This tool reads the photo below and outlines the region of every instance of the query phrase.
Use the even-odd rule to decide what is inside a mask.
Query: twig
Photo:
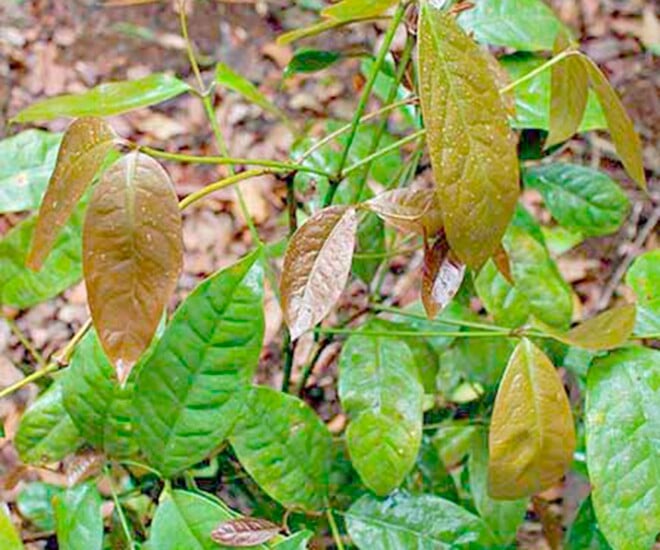
[[[34,358],[40,368],[44,368],[46,365],[46,361],[42,355],[33,345],[27,337],[18,326],[16,322],[7,315],[4,315],[5,320],[9,326],[11,331],[17,338],[26,351]]]

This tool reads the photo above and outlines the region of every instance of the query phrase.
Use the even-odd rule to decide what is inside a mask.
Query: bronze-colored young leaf
[[[549,119],[549,133],[545,143],[546,149],[570,138],[577,132],[582,122],[587,103],[589,90],[589,81],[584,62],[576,55],[571,55],[551,67],[551,95]],[[570,47],[570,40],[564,32],[558,32],[554,47],[554,55],[558,54]]]
[[[26,263],[31,269],[39,270],[48,255],[61,229],[72,214],[75,207],[101,166],[116,137],[112,129],[102,118],[80,118],[71,123],[65,133],[59,150],[55,169],[50,179],[45,195],[41,204],[28,258]]]
[[[322,10],[322,16],[335,20],[342,21],[348,21],[359,20],[378,17],[397,2],[397,0],[344,0]]]
[[[496,499],[510,500],[533,495],[549,488],[561,479],[572,460],[575,444],[575,428],[569,402],[557,371],[545,354],[527,339],[523,339],[516,348],[509,361],[496,396],[489,434],[489,450],[488,483],[490,496]]]
[[[509,74],[496,57],[487,50],[483,48],[482,52],[488,64],[489,69],[491,72],[498,90],[501,90],[506,87],[511,83],[511,78]],[[515,118],[516,114],[516,98],[514,89],[500,95],[502,101],[507,113],[510,117]]]
[[[465,272],[465,265],[453,258],[445,237],[441,234],[432,245],[425,248],[421,294],[422,303],[429,319],[433,319],[448,304],[458,291],[463,280]]]
[[[341,206],[322,209],[304,223],[293,235],[286,251],[280,285],[283,312],[293,340],[297,338],[324,318],[338,299],[348,279],[355,243],[357,227],[357,217],[354,209]]]
[[[366,208],[375,213],[385,221],[394,227],[401,230],[415,232],[430,238],[438,234],[443,227],[440,206],[437,194],[431,189],[420,189],[404,188],[385,192],[378,195],[364,204]]]
[[[605,76],[592,60],[583,55],[582,60],[586,67],[590,84],[596,93],[603,110],[607,123],[608,129],[617,153],[627,173],[642,189],[646,189],[647,184],[644,170],[641,140],[635,131],[633,123],[626,111],[619,97]]]
[[[169,299],[175,287],[182,264],[181,217],[175,192],[169,176],[159,164],[148,156],[138,153],[131,153],[112,166],[103,176],[92,197],[85,220],[83,236],[83,266],[90,310],[102,347],[117,369],[118,380],[125,381],[132,367],[151,341]]]
[[[508,123],[507,114],[488,62],[477,45],[458,25],[451,15],[434,8],[430,2],[424,2],[420,11],[418,54],[420,82],[420,95],[432,165],[447,235],[451,247],[461,261],[473,268],[479,268],[495,251],[513,214],[519,192],[518,163],[515,143]]]
[[[92,449],[83,449],[72,456],[69,460],[65,461],[65,467],[67,482],[67,486],[72,487],[83,481],[99,474],[107,459],[103,453]]]
[[[636,308],[634,304],[626,304],[606,311],[578,325],[565,333],[544,325],[544,330],[561,342],[580,348],[596,351],[613,349],[626,343],[634,328],[636,316]]]
[[[280,530],[279,526],[267,520],[259,518],[244,517],[224,521],[217,526],[211,533],[211,537],[215,542],[232,547],[252,547],[265,543],[277,535]]]
[[[512,275],[510,262],[509,257],[506,251],[502,245],[499,245],[494,254],[492,258],[495,265],[500,274],[506,279],[506,281],[512,285],[514,285],[513,275]]]

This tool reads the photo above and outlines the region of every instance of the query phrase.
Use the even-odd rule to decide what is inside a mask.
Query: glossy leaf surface
[[[57,96],[36,103],[19,112],[13,119],[16,122],[44,121],[62,117],[111,116],[120,114],[157,104],[182,94],[190,90],[188,84],[170,75],[162,73],[155,73],[144,78],[131,81],[104,83],[82,94]]]
[[[499,544],[508,545],[514,541],[518,527],[524,520],[528,502],[526,498],[508,501],[494,500],[488,494],[488,444],[486,430],[479,430],[475,437],[468,463],[470,489],[475,507],[483,520],[490,528]]]
[[[426,189],[403,188],[381,193],[365,203],[365,207],[379,216],[389,224],[401,230],[415,232],[431,238],[437,235],[441,230],[443,226],[441,210],[437,194],[432,190]]]
[[[134,436],[133,412],[132,407],[133,384],[129,383],[124,387],[118,384],[114,368],[105,355],[93,329],[83,339],[76,348],[68,368],[69,374],[63,379],[63,404],[79,431],[89,443],[113,457],[126,457],[138,452]]]
[[[438,313],[444,309],[457,293],[463,281],[466,267],[452,256],[447,242],[444,236],[439,236],[433,244],[425,249],[422,277],[421,299],[429,319],[435,318]]]
[[[218,84],[239,94],[252,103],[259,106],[264,110],[282,118],[286,119],[286,115],[278,108],[251,82],[224,63],[218,63],[216,67],[215,78]]]
[[[504,243],[510,258],[513,277],[515,281],[515,287],[528,299],[531,313],[546,324],[562,328],[567,327],[571,320],[572,314],[572,297],[570,288],[561,276],[557,267],[545,248],[528,233],[519,227],[511,226],[507,232]]]
[[[549,130],[550,126],[551,84],[551,70],[549,69],[515,87],[516,109],[516,116],[513,121],[514,128],[533,128],[545,130]],[[547,60],[543,58],[528,54],[516,54],[502,57],[499,61],[509,73],[511,80],[517,80],[537,68]],[[583,119],[579,128],[580,132],[605,128],[607,124],[601,108],[594,93],[590,90]]]
[[[420,96],[436,186],[448,239],[452,249],[461,261],[473,268],[478,268],[493,254],[513,214],[518,194],[518,164],[514,139],[508,124],[507,115],[487,60],[478,47],[458,26],[453,17],[434,8],[426,1],[421,8],[419,27],[419,52]]]
[[[265,519],[245,517],[243,518],[230,519],[222,522],[216,526],[211,535],[212,539],[218,543],[233,547],[253,547],[263,543],[267,542],[276,536],[280,530],[279,526]]]
[[[30,482],[25,485],[16,498],[17,509],[23,517],[40,530],[51,531],[55,530],[55,520],[54,511],[52,507],[52,498],[65,490],[61,487],[41,482]]]
[[[597,236],[609,234],[618,230],[625,220],[630,206],[627,196],[607,174],[587,167],[565,163],[553,163],[534,167],[523,171],[523,180],[526,187],[538,190],[542,195],[546,206],[554,218],[563,226],[569,229],[580,232],[586,236]]]
[[[0,303],[20,308],[26,308],[49,299],[76,283],[82,276],[82,230],[85,204],[80,204],[55,241],[52,252],[45,261],[39,272],[34,272],[25,265],[36,222],[36,216],[31,217],[18,224],[0,241]]]
[[[527,299],[516,287],[511,285],[497,269],[493,262],[488,261],[475,279],[475,287],[478,295],[487,310],[493,317],[496,324],[514,328],[521,326],[528,320],[530,312],[529,303]]]
[[[126,380],[133,366],[151,342],[166,305],[175,288],[182,265],[182,249],[181,218],[176,195],[170,178],[157,162],[144,154],[134,153],[124,157],[107,171],[94,191],[85,220],[83,239],[83,264],[89,305],[96,330],[103,349],[115,365],[120,383]]]
[[[395,4],[396,0],[343,0],[323,10],[322,15],[328,18],[340,21],[349,21],[376,17],[382,14],[389,8]]]
[[[357,230],[357,217],[354,209],[338,206],[323,209],[310,218],[295,232],[290,241],[285,256],[280,286],[282,307],[287,324],[294,340],[322,320],[330,311],[340,296],[346,284],[350,271]]]
[[[574,425],[570,405],[557,371],[545,354],[527,339],[523,339],[513,353],[502,379],[496,397],[489,435],[488,493],[492,498],[508,500],[530,496],[545,490],[554,485],[561,479],[572,460],[576,442]]]
[[[23,414],[14,442],[19,455],[22,461],[29,464],[45,464],[54,462],[63,458],[68,454],[73,452],[83,443],[83,439],[63,405],[63,386],[62,381],[58,380],[33,403]]]
[[[441,459],[447,468],[451,468],[459,464],[472,449],[479,435],[479,428],[464,421],[448,421],[441,426],[434,435],[432,441]]]
[[[43,131],[31,129],[0,141],[0,213],[29,210],[38,208],[49,179],[54,168],[58,148],[61,141],[61,135]]]
[[[541,0],[480,0],[475,3],[473,8],[465,11],[459,15],[458,20],[461,25],[466,31],[474,33],[475,38],[481,42],[498,46],[509,47],[522,51],[551,50],[558,31],[564,27],[549,7]]]
[[[636,308],[634,304],[629,304],[623,306],[615,307],[581,323],[567,332],[561,332],[554,330],[547,331],[555,338],[563,343],[584,349],[596,351],[612,349],[624,345],[631,335],[635,324]]]
[[[240,414],[247,390],[256,369],[263,339],[263,272],[256,252],[201,283],[178,308],[153,352],[141,368],[136,381],[134,401],[138,441],[149,462],[166,475],[171,475],[201,460],[223,442]]]
[[[405,493],[398,493],[382,501],[370,495],[365,495],[352,505],[346,514],[346,522],[349,534],[357,546],[363,550],[378,548],[396,549],[411,548],[446,550],[453,548],[493,548],[494,541],[485,523],[479,518],[453,502],[431,495],[409,495]]]
[[[614,352],[603,358],[596,359],[588,372],[586,403],[586,436],[587,460],[592,488],[592,500],[600,528],[612,547],[628,550],[645,550],[652,547],[660,528],[660,486],[657,479],[660,466],[660,451],[657,440],[660,429],[660,352],[649,348],[631,347]]]
[[[548,136],[545,143],[545,148],[547,149],[570,138],[577,132],[583,119],[589,95],[589,80],[584,64],[577,55],[570,55],[560,62],[553,65],[551,69],[551,94],[549,123],[550,127]],[[555,56],[570,47],[570,40],[563,31],[558,33],[553,50]]]
[[[56,518],[56,531],[59,548],[66,550],[101,550],[103,546],[103,521],[101,513],[102,500],[95,485],[91,484],[85,484],[70,489],[54,498],[53,504]]]
[[[342,53],[338,51],[324,50],[318,50],[303,48],[294,52],[293,56],[284,71],[285,77],[300,73],[313,73],[324,69],[334,64],[342,58]]]
[[[647,334],[660,332],[660,286],[658,282],[660,278],[660,250],[656,249],[645,253],[637,258],[628,270],[626,277],[626,284],[632,288],[638,299],[637,312],[637,319],[635,331],[640,334]]]
[[[330,432],[313,410],[302,401],[292,396],[264,387],[257,387],[252,389],[245,405],[245,410],[230,436],[230,442],[241,464],[264,491],[287,508],[309,511],[321,510],[327,497],[332,442]]]
[[[215,550],[220,547],[212,538],[211,533],[220,521],[232,519],[234,516],[229,509],[210,499],[199,494],[181,490],[174,490],[165,494],[160,501],[151,525],[147,546],[148,550]]]
[[[7,514],[3,509],[0,513],[0,547],[4,550],[23,550],[24,547],[22,543],[21,538]]]
[[[627,173],[642,189],[646,189],[646,177],[644,171],[642,146],[640,138],[635,131],[633,123],[626,111],[619,97],[607,79],[594,62],[585,57],[581,57],[586,66],[590,83],[595,92],[602,107],[607,123],[608,129],[616,150]]]
[[[415,360],[407,345],[401,339],[369,335],[370,331],[387,332],[387,326],[375,321],[365,326],[362,335],[359,330],[349,338],[344,345],[339,363],[340,375],[338,391],[343,409],[351,419],[346,434],[347,444],[352,463],[367,487],[377,494],[385,495],[400,485],[406,475],[413,467],[421,441],[422,428],[423,396],[424,392]]]
[[[590,496],[583,501],[578,510],[578,512],[567,533],[566,542],[565,546],[566,550],[612,550],[599,528],[597,519],[594,512]]]

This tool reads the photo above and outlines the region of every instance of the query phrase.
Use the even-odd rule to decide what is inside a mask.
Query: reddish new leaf
[[[445,237],[441,235],[430,247],[426,247],[424,258],[421,296],[423,305],[429,319],[433,319],[451,300],[459,289],[465,275],[465,265],[453,258]]]
[[[44,197],[41,204],[28,258],[26,262],[27,266],[35,270],[40,269],[61,229],[70,217],[76,205],[100,168],[116,137],[112,129],[103,119],[90,117],[75,120],[70,124],[65,133],[59,150],[55,169],[51,177]]]
[[[280,530],[279,526],[265,519],[245,517],[225,521],[219,524],[211,533],[211,537],[216,543],[234,547],[250,547],[259,545],[268,541],[277,535]]]
[[[83,481],[99,474],[106,461],[106,457],[104,454],[94,450],[87,449],[77,453],[67,462],[65,468],[67,480],[67,486],[72,487]]]
[[[354,209],[341,206],[322,209],[304,223],[293,235],[286,252],[280,286],[283,313],[293,339],[297,338],[324,318],[338,299],[348,279],[355,243],[357,224],[357,217]]]
[[[399,230],[415,232],[431,238],[438,234],[442,228],[442,218],[437,195],[433,190],[404,188],[385,192],[378,195],[364,204],[366,208],[375,213],[385,221]]]
[[[492,258],[495,265],[502,276],[512,285],[514,285],[513,277],[511,271],[510,261],[508,255],[506,251],[502,245],[500,245],[495,252]]]
[[[176,195],[169,177],[162,167],[148,156],[133,152],[119,161],[108,170],[95,190],[86,215],[83,237],[83,265],[89,304],[95,328],[104,351],[115,364],[119,380],[124,382],[134,364],[150,343],[169,299],[174,290],[182,264],[181,218]]]

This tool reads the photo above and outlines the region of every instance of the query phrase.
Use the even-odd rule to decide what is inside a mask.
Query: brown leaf
[[[494,253],[512,217],[519,194],[519,168],[515,143],[504,105],[487,60],[476,43],[461,29],[453,17],[433,7],[431,2],[423,2],[420,10],[418,51],[420,84],[420,101],[427,132],[426,136],[446,233],[452,249],[461,261],[476,270]]]
[[[277,535],[280,530],[279,526],[265,519],[245,517],[222,522],[211,532],[211,537],[216,543],[234,547],[250,547],[265,543]]]
[[[77,484],[98,474],[105,463],[106,459],[105,455],[95,450],[85,450],[75,454],[70,460],[68,460],[65,467],[68,487],[72,487]]]
[[[445,237],[441,235],[436,240],[432,246],[425,248],[423,271],[421,299],[426,312],[429,319],[433,319],[451,300],[459,289],[463,280],[466,266],[453,258]]]
[[[385,192],[378,195],[364,204],[366,208],[375,213],[385,221],[399,230],[415,232],[431,238],[437,235],[442,230],[442,217],[437,196],[434,190],[404,188]]]
[[[515,284],[512,276],[510,262],[509,257],[506,251],[502,245],[500,245],[495,252],[492,258],[495,265],[500,273],[511,285]]]
[[[75,120],[70,124],[65,133],[59,151],[55,169],[51,177],[44,197],[41,204],[28,258],[26,262],[27,266],[35,270],[40,269],[61,229],[72,213],[75,207],[101,166],[116,137],[112,129],[103,119],[90,117]]]
[[[508,86],[511,82],[510,76],[506,69],[501,65],[497,58],[488,51],[484,49],[482,52],[488,64],[488,67],[492,74],[498,90],[500,90]],[[516,99],[514,90],[511,90],[505,93],[500,93],[501,99],[508,115],[514,119],[516,115]]]
[[[115,365],[120,382],[125,381],[133,365],[150,343],[168,301],[175,288],[182,263],[181,217],[176,196],[168,174],[156,161],[141,153],[133,153],[124,157],[108,170],[95,190],[86,216],[83,235],[83,265],[89,304],[94,324],[104,351]]]
[[[337,206],[321,210],[305,222],[293,235],[286,251],[280,285],[283,313],[294,340],[325,317],[338,299],[348,279],[354,250],[357,226],[357,217],[354,209],[342,206]]]

